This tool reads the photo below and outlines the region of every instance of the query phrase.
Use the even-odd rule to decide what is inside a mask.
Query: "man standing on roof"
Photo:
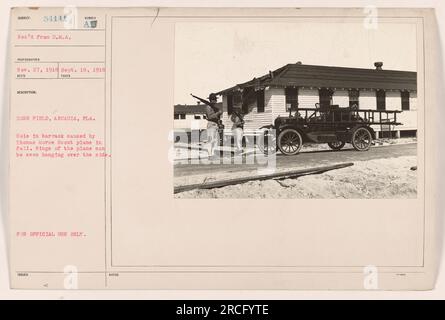
[[[206,105],[206,113],[208,124],[207,122],[208,151],[209,158],[213,160],[214,152],[220,141],[219,132],[219,128],[220,118],[222,114],[222,110],[217,107],[216,108],[217,98],[216,94],[213,93],[209,95],[209,100],[203,99],[192,94],[191,95]]]

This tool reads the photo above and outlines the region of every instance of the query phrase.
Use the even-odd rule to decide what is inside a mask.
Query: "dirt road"
[[[394,158],[404,156],[415,156],[417,153],[417,143],[377,147],[372,147],[368,152],[359,152],[352,149],[346,149],[339,151],[332,151],[330,150],[324,151],[304,152],[294,156],[285,156],[278,153],[276,159],[277,168],[295,167],[301,166],[315,167],[337,163]],[[233,172],[251,170],[264,166],[257,164],[177,164],[174,168],[174,172],[176,177],[186,176],[198,174],[204,174],[208,172]]]

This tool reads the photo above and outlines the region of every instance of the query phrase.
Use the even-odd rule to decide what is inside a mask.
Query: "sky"
[[[303,22],[289,22],[285,23],[273,22],[256,23],[248,22],[231,23],[225,22],[198,22],[176,23],[175,32],[175,104],[193,104],[197,101],[189,95],[190,93],[207,98],[209,93],[219,91],[261,76],[286,64],[300,61],[304,64],[366,68],[374,68],[374,61],[384,61],[383,69],[392,70],[417,71],[416,64],[417,59],[416,48],[416,25],[408,23],[379,23],[376,29],[365,29],[362,21],[337,23],[331,22]]]

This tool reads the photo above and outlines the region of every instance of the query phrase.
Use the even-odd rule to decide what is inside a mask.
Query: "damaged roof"
[[[221,91],[217,93],[219,95],[226,94],[246,88],[251,88],[260,89],[268,86],[277,87],[304,87],[327,88],[364,89],[402,90],[417,91],[417,72],[389,70],[338,67],[328,66],[306,65],[299,63],[286,65],[265,75]]]

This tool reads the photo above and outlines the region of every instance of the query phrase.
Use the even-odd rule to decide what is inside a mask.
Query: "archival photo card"
[[[436,133],[438,43],[433,9],[334,8],[330,9],[90,8],[59,8],[14,8],[11,12],[10,42],[9,213],[11,287],[18,289],[273,289],[424,290],[433,288],[438,256],[436,249],[436,155],[439,143]]]

